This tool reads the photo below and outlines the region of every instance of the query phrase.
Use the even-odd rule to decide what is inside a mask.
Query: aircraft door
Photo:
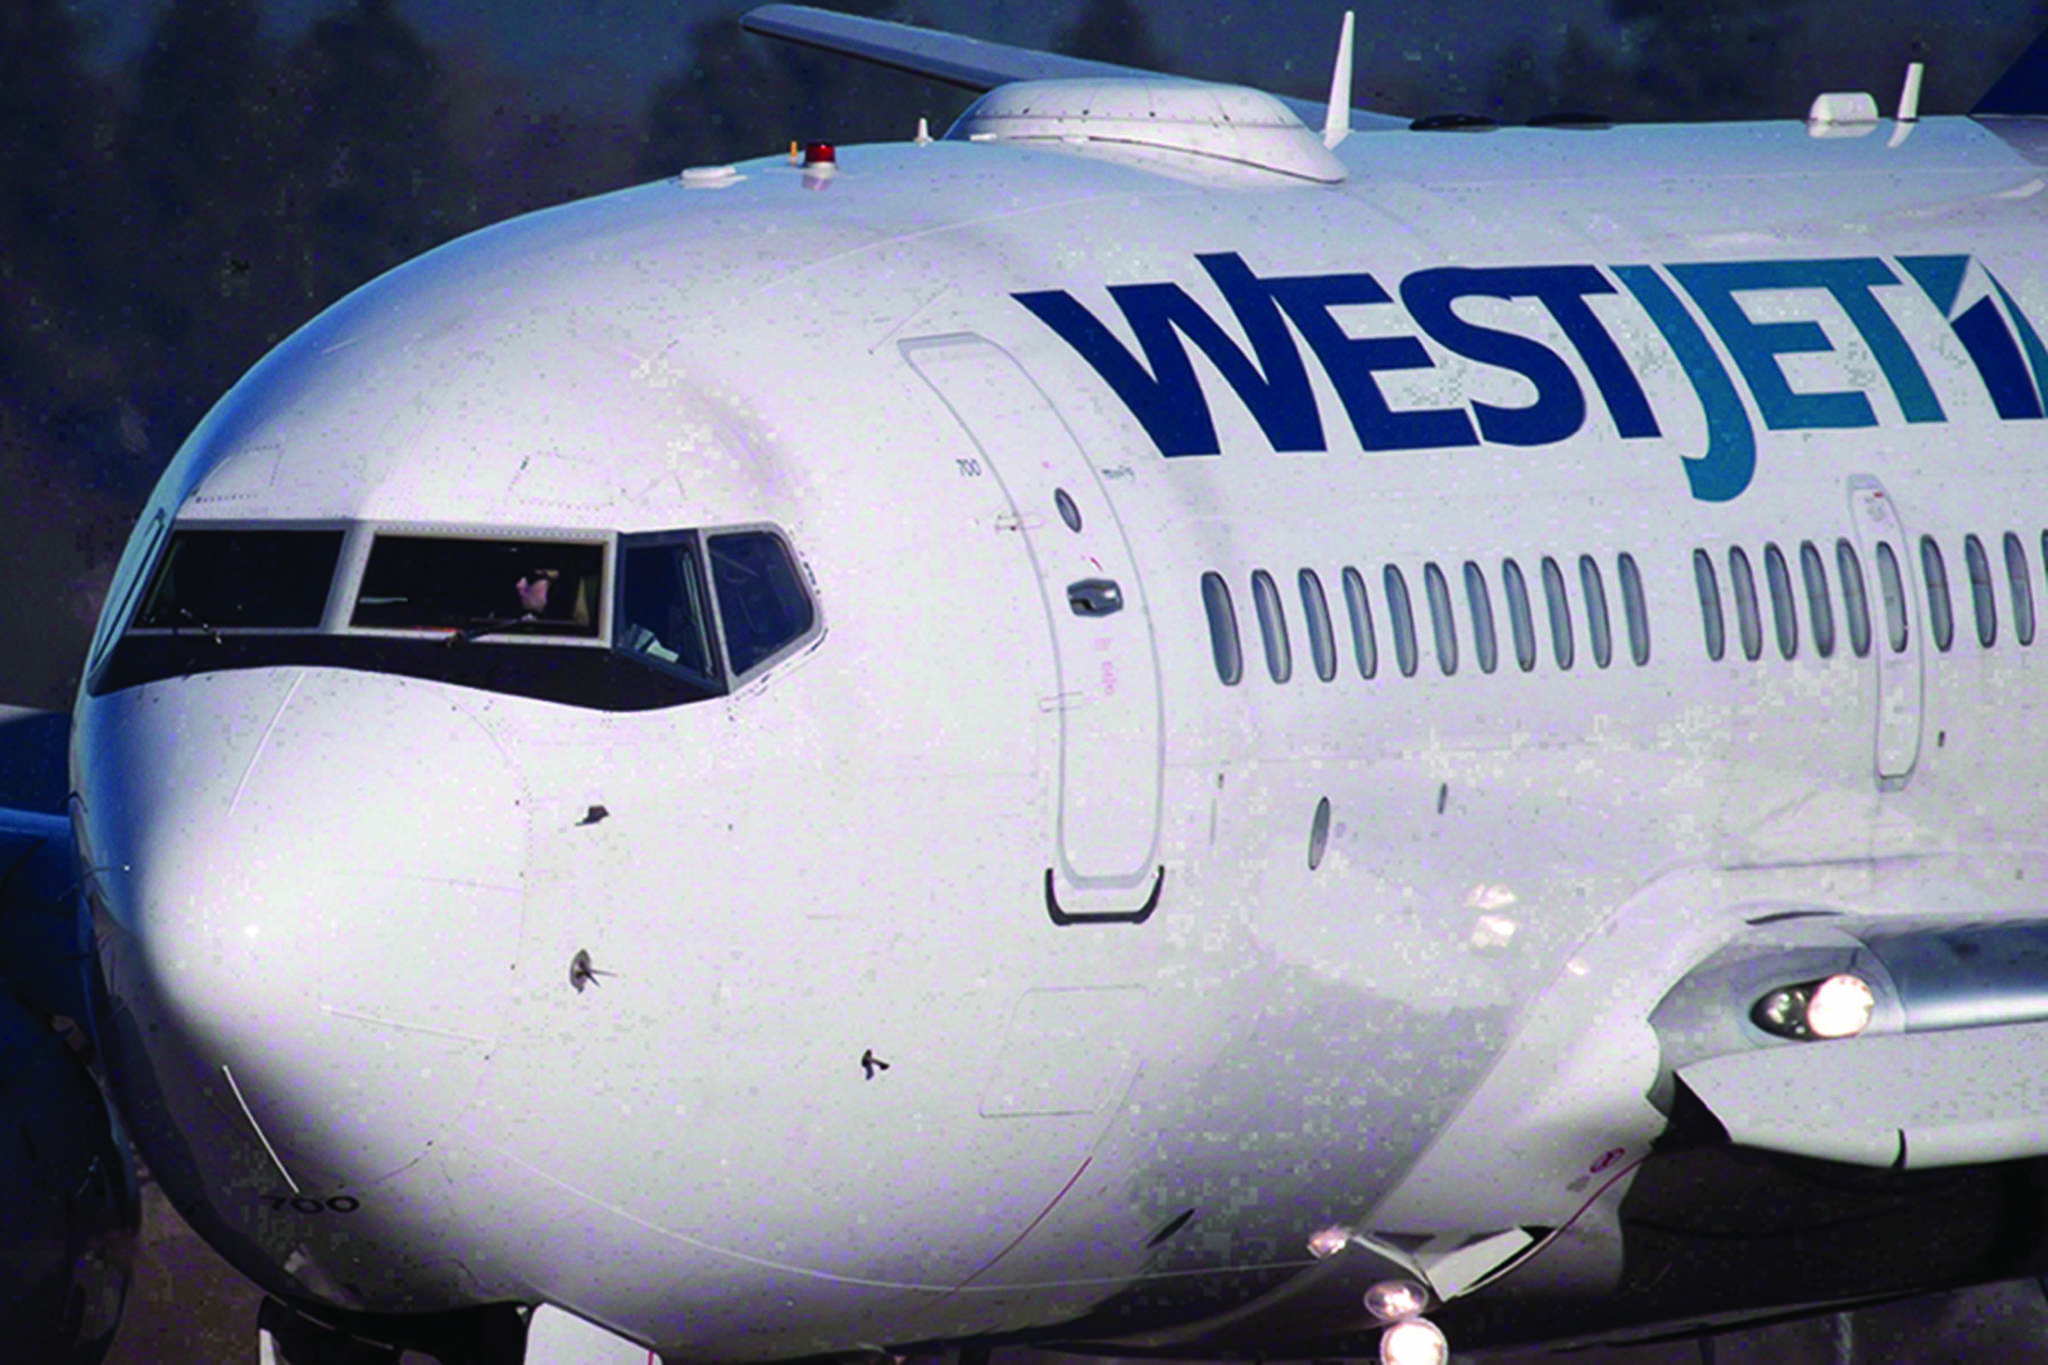
[[[1866,579],[1873,638],[1870,645],[1876,664],[1876,697],[1875,770],[1881,790],[1903,789],[1916,763],[1920,740],[1923,699],[1921,624],[1916,615],[1907,540],[1893,501],[1876,478],[1857,474],[1848,484],[1852,524]]]
[[[1097,473],[1078,441],[1044,393],[1005,350],[978,336],[957,334],[901,342],[902,355],[954,413],[1003,491],[1042,593],[1054,649],[1059,693],[1040,704],[1058,713],[1060,737],[1056,849],[1045,892],[1054,921],[1143,918],[1156,903],[1159,881],[1154,865],[1160,818],[1162,767],[1161,701],[1152,625],[1131,551]],[[1105,907],[1101,892],[1120,893],[1121,910]],[[1071,892],[1064,910],[1055,883]]]

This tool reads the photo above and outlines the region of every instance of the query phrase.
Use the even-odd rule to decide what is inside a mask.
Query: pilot
[[[514,588],[522,611],[521,620],[538,620],[548,613],[551,586],[560,579],[560,570],[555,568],[535,568],[522,575]]]

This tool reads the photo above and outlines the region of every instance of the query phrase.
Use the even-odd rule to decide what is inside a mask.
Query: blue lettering
[[[1334,313],[1340,307],[1394,305],[1394,297],[1368,272],[1260,278],[1235,252],[1196,256],[1230,310],[1248,350],[1177,283],[1112,284],[1108,290],[1137,342],[1136,354],[1064,289],[1017,293],[1013,297],[1065,341],[1109,385],[1165,457],[1220,454],[1215,419],[1187,347],[1192,342],[1223,377],[1277,452],[1323,451],[1326,434],[1296,336],[1307,343],[1341,402],[1362,448],[1371,451],[1549,445],[1568,440],[1585,428],[1588,396],[1569,359],[1535,338],[1460,317],[1456,305],[1466,298],[1537,301],[1572,345],[1623,439],[1664,434],[1637,375],[1589,300],[1624,289],[1649,317],[1693,387],[1707,425],[1707,449],[1682,460],[1692,495],[1719,503],[1739,496],[1754,479],[1758,444],[1751,409],[1710,338],[1711,329],[1746,382],[1756,415],[1769,430],[1872,427],[1878,418],[1866,391],[1794,392],[1782,358],[1833,351],[1829,335],[1815,318],[1757,321],[1738,296],[1764,290],[1825,290],[1868,346],[1906,422],[1942,422],[1947,416],[1918,358],[1876,290],[1915,281],[1972,358],[2002,419],[2041,419],[2048,413],[2048,348],[2004,286],[1983,272],[1991,290],[1966,291],[1972,263],[1968,255],[1907,256],[1892,264],[1875,257],[1618,266],[1606,273],[1592,265],[1433,268],[1410,273],[1400,284],[1400,305],[1420,332],[1353,337]],[[1381,386],[1383,373],[1434,368],[1424,336],[1467,360],[1517,374],[1535,395],[1520,407],[1473,401],[1468,407],[1394,410]]]
[[[1991,296],[1985,294],[1958,315],[1954,311],[1972,260],[1967,254],[1900,257],[1899,264],[1913,278],[1951,327],[1974,363],[2000,417],[2006,420],[2037,419],[2043,417],[2043,404],[2010,329]]]
[[[1479,440],[1463,410],[1390,410],[1374,376],[1381,371],[1434,368],[1421,342],[1413,336],[1352,338],[1328,311],[1342,305],[1391,303],[1390,295],[1368,274],[1274,278],[1265,284],[1315,353],[1343,403],[1362,447],[1372,451],[1470,446]]]
[[[2007,420],[2042,418],[2044,409],[2012,336],[1992,297],[1987,294],[1952,321],[1952,328],[1978,368],[2000,417]]]
[[[1749,487],[1756,461],[1755,436],[1738,391],[1702,331],[1676,295],[1651,266],[1621,266],[1614,271],[1647,312],[1684,368],[1701,402],[1708,429],[1708,449],[1702,457],[1683,457],[1689,485],[1695,499],[1712,502],[1729,501]]]
[[[1809,320],[1762,323],[1752,320],[1735,299],[1736,293],[1766,289],[1820,288],[1829,291],[1868,343],[1909,422],[1943,421],[1944,414],[1924,374],[1892,320],[1870,291],[1875,285],[1899,283],[1897,276],[1875,257],[1834,260],[1733,262],[1671,266],[1671,272],[1694,298],[1744,374],[1766,425],[1773,430],[1876,426],[1876,417],[1866,396],[1853,390],[1801,395],[1790,388],[1776,359],[1782,355],[1826,352],[1834,349],[1819,323]]]
[[[1187,292],[1170,283],[1111,286],[1109,291],[1132,328],[1146,359],[1142,365],[1096,317],[1063,290],[1019,293],[1012,296],[1070,344],[1113,389],[1166,457],[1221,453],[1212,415],[1177,331],[1203,350],[1242,400],[1276,451],[1321,451],[1325,446],[1320,418],[1301,358],[1264,282],[1258,280],[1235,253],[1197,257],[1229,302],[1253,347],[1256,366]]]
[[[1598,386],[1622,437],[1656,436],[1661,433],[1642,390],[1608,332],[1584,301],[1588,294],[1614,294],[1614,287],[1592,265],[1540,267],[1442,268],[1412,273],[1401,285],[1402,302],[1429,336],[1461,356],[1521,374],[1538,390],[1536,402],[1518,409],[1477,402],[1473,406],[1481,433],[1492,443],[1539,446],[1568,438],[1582,428],[1585,410],[1583,395],[1569,368],[1548,348],[1527,337],[1480,326],[1457,317],[1452,306],[1458,299],[1476,296],[1509,299],[1531,297],[1542,303],[1576,348]]]
[[[2008,309],[2017,328],[2028,358],[2033,367],[2037,391],[2044,404],[2048,404],[2048,353],[2030,322],[2013,297],[1996,278],[1992,277],[1991,282]]]

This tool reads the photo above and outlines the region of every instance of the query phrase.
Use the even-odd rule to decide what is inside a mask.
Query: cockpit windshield
[[[320,626],[343,539],[341,530],[181,529],[174,531],[133,626],[139,630],[194,630],[209,634],[244,629],[313,629]]]
[[[621,563],[622,599],[615,633],[620,649],[664,663],[693,676],[715,680],[719,673],[709,628],[710,617],[695,533],[630,539],[622,545]]]
[[[288,666],[354,669],[417,678],[602,710],[643,710],[698,702],[746,687],[823,638],[824,629],[807,571],[781,529],[760,523],[622,533],[583,529],[383,527],[374,523],[281,526],[247,523],[173,525],[127,629],[94,665],[86,686],[92,696],[153,681],[241,669]]]
[[[745,673],[809,631],[815,615],[789,551],[778,536],[762,529],[708,535],[707,541],[726,646],[735,675]]]
[[[354,628],[453,631],[473,636],[500,632],[561,637],[596,637],[602,595],[603,545],[543,540],[506,540],[378,534],[372,546],[351,620]]]

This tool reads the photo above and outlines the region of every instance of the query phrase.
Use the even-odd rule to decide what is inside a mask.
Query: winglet
[[[1353,81],[1353,46],[1355,15],[1353,11],[1347,10],[1344,15],[1332,78],[1322,139],[1326,148],[1334,149],[1350,135],[1350,112]]]

